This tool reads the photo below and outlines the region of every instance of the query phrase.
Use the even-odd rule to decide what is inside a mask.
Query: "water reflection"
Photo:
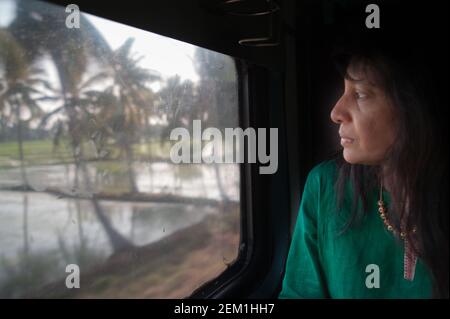
[[[216,170],[212,165],[190,164],[172,164],[168,162],[158,162],[154,163],[136,163],[132,166],[140,173],[136,175],[137,192],[148,193],[176,194],[191,197],[202,197],[220,200],[221,196],[216,179]],[[75,180],[75,172],[76,168],[74,164],[56,165],[34,166],[27,167],[26,172],[29,186],[35,191],[56,190],[69,194],[75,192],[75,183],[69,182]],[[85,163],[92,180],[92,188],[90,192],[98,194],[104,192],[119,194],[130,192],[123,168],[123,163],[116,161]],[[221,164],[219,167],[220,175],[229,199],[239,201],[238,185],[239,179],[239,171],[235,164]],[[0,189],[19,188],[22,184],[20,177],[20,168],[0,169]],[[88,192],[79,186],[77,189],[80,194],[87,196]],[[83,181],[78,180],[78,185],[86,185]]]
[[[24,202],[24,195],[16,192],[2,192],[2,205],[0,209],[0,236],[1,258],[12,265],[21,264],[23,255],[28,256],[39,256],[52,255],[51,262],[55,265],[49,269],[49,275],[38,279],[44,282],[48,276],[58,279],[65,274],[65,264],[76,263],[83,268],[88,260],[92,264],[103,261],[114,252],[109,242],[108,235],[102,225],[98,222],[90,202],[85,200],[60,199],[55,201],[54,196],[42,193],[25,193],[28,200]],[[199,222],[207,215],[217,213],[213,207],[197,207],[193,205],[165,204],[102,201],[101,204],[116,231],[122,234],[134,245],[143,246],[157,241],[173,233],[178,230]],[[21,236],[24,221],[22,213],[25,204],[32,207],[27,218],[28,238],[24,240]],[[0,287],[4,288],[4,281],[11,277],[7,268],[2,267],[0,273]],[[83,254],[89,254],[89,258],[83,258]],[[3,294],[8,292],[2,289]]]
[[[82,187],[87,176],[79,176],[75,164],[32,166],[25,168],[29,185],[23,186],[20,168],[0,169],[0,196],[1,200],[0,213],[0,297],[60,297],[66,295],[61,280],[65,274],[65,266],[74,263],[80,266],[83,274],[108,263],[125,251],[133,251],[143,247],[145,252],[152,243],[158,243],[168,237],[165,249],[156,248],[159,254],[151,256],[153,261],[172,255],[174,259],[183,255],[173,245],[183,247],[183,253],[205,250],[204,254],[211,257],[203,261],[202,268],[186,268],[186,263],[170,259],[172,264],[181,265],[182,271],[199,276],[194,284],[188,282],[180,294],[187,294],[210,276],[218,275],[236,256],[239,236],[238,183],[238,170],[233,166],[226,168],[225,184],[231,206],[223,206],[215,177],[215,169],[209,166],[196,167],[171,165],[167,163],[135,164],[136,170],[144,173],[136,175],[138,190],[133,194],[122,184],[124,179],[121,174],[104,168],[102,163],[84,163],[93,187],[88,191]],[[151,290],[149,297],[165,297],[174,294],[172,290],[163,290],[168,285],[161,273],[157,284],[162,290]],[[136,259],[128,259],[120,265],[130,271],[136,267]],[[144,263],[146,269],[157,275],[167,266],[163,263],[158,267],[148,268],[148,263]],[[172,234],[186,230],[182,240],[170,239]],[[105,274],[102,270],[89,277],[94,283]],[[116,289],[105,290],[105,297],[115,297]],[[88,292],[89,297],[101,296],[104,290],[100,289],[96,293]],[[207,216],[219,216],[218,220],[206,221]],[[194,255],[193,259],[201,261],[205,256]],[[197,271],[206,268],[214,271],[210,273]],[[187,244],[191,241],[198,242],[192,247]],[[135,297],[144,297],[141,290]],[[201,229],[189,230],[199,224]],[[151,173],[145,169],[152,165]],[[232,217],[228,222],[221,219]],[[140,277],[136,281],[145,283]],[[202,243],[196,249],[199,239]],[[128,285],[135,282],[126,280]],[[190,171],[183,172],[183,167]],[[209,262],[213,267],[207,268]],[[180,272],[174,268],[173,273]]]

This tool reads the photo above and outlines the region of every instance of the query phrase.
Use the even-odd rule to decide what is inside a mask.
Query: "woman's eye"
[[[367,94],[366,94],[362,92],[356,92],[355,95],[357,99],[363,99],[367,97]]]

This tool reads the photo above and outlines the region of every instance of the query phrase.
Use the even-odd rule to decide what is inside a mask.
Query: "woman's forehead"
[[[346,71],[346,79],[349,81],[368,85],[377,87],[381,87],[381,83],[382,83],[380,74],[374,66],[366,62],[354,60],[352,60],[349,64]]]

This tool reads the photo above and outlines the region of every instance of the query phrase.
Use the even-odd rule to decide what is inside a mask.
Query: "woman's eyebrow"
[[[362,83],[368,83],[369,81],[365,78],[359,78],[361,79],[354,78],[347,74],[345,77],[345,79],[351,82]]]
[[[346,77],[346,80],[355,84],[356,85],[360,85],[375,89],[379,87],[376,83],[365,78],[359,79],[352,78],[348,77]]]

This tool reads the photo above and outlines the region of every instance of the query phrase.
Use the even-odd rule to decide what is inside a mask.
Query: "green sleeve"
[[[308,175],[303,194],[290,248],[287,261],[285,275],[283,280],[282,289],[278,298],[327,298],[328,294],[321,266],[319,254],[318,231],[319,198],[320,186],[320,177],[318,173],[320,166],[316,166]]]

